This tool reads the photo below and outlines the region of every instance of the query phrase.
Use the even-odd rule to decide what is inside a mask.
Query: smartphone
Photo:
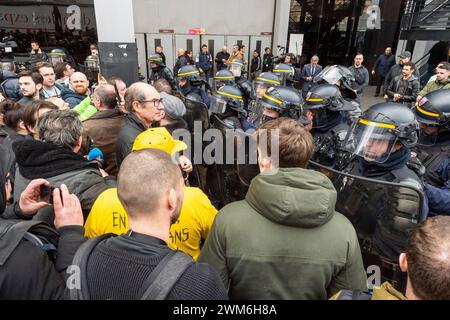
[[[46,202],[50,204],[53,204],[53,191],[55,188],[54,186],[48,185],[41,185],[40,188],[40,201]]]

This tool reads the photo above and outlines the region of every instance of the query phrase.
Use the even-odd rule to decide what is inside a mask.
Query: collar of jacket
[[[373,292],[372,299],[370,300],[407,300],[407,298],[401,293],[394,288],[390,283],[386,282],[379,287],[374,287]]]
[[[150,127],[148,127],[132,112],[127,115],[127,118],[131,126],[138,128],[139,130],[144,131],[148,129]]]
[[[13,143],[12,147],[16,157],[16,161],[19,167],[20,172],[22,176],[28,179],[47,178],[52,177],[72,171],[88,168],[96,168],[92,165],[83,157],[75,153],[71,150],[48,143],[35,140],[26,140]]]
[[[90,120],[94,120],[112,118],[125,116],[117,109],[108,109],[106,110],[100,110],[92,116],[87,120],[86,121]]]

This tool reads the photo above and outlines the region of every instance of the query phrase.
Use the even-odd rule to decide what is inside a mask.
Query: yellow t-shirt
[[[192,256],[196,261],[200,253],[200,244],[206,239],[212,225],[217,212],[216,208],[212,205],[208,198],[201,189],[192,187],[184,187],[184,199],[179,219],[170,227],[170,238],[168,244],[170,248],[180,250]],[[119,235],[126,233],[129,229],[128,218],[126,212],[117,196],[117,188],[112,188],[106,190],[98,197],[93,206],[85,224],[85,237],[92,238],[108,233],[113,233]]]

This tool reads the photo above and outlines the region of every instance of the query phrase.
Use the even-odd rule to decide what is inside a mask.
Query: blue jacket
[[[205,53],[200,52],[197,55],[195,63],[197,67],[203,69],[201,70],[207,71],[211,69],[212,67],[212,57],[210,53],[209,52]]]
[[[450,158],[444,161],[438,171],[440,178],[444,181],[444,185],[440,188],[427,184],[426,189],[426,194],[428,199],[430,212],[437,215],[450,215]]]
[[[392,55],[386,56],[388,55],[382,54],[377,58],[372,70],[375,70],[378,75],[382,77],[385,77],[390,70],[392,66],[396,64],[395,57]]]
[[[301,77],[303,81],[304,81],[302,91],[306,93],[305,94],[311,90],[314,86],[315,84],[313,80],[309,81],[306,79],[311,76],[314,80],[314,77],[318,75],[322,70],[322,66],[320,65],[316,65],[316,66],[313,73],[312,72],[311,64],[306,64],[303,68],[302,70]]]
[[[16,74],[10,71],[3,71],[3,81],[1,84],[2,90],[7,98],[16,101],[20,100],[22,98],[22,94],[21,92],[18,78]]]
[[[76,93],[72,90],[64,87],[61,91],[61,97],[64,101],[68,103],[70,108],[72,109],[73,108],[82,102],[87,96]]]

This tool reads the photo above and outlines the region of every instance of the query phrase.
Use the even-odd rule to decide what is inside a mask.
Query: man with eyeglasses
[[[142,132],[151,127],[153,123],[158,122],[164,117],[164,107],[160,95],[155,88],[148,84],[144,83],[135,83],[129,87],[125,95],[125,110],[129,113],[124,125],[119,132],[116,149],[117,165],[119,169],[122,162],[131,151],[135,138]]]
[[[61,85],[55,83],[56,78],[55,73],[53,67],[50,63],[44,62],[45,63],[40,63],[36,65],[36,71],[40,73],[43,78],[43,85],[40,91],[40,94],[43,99],[54,97],[61,97],[61,92],[63,88]]]

